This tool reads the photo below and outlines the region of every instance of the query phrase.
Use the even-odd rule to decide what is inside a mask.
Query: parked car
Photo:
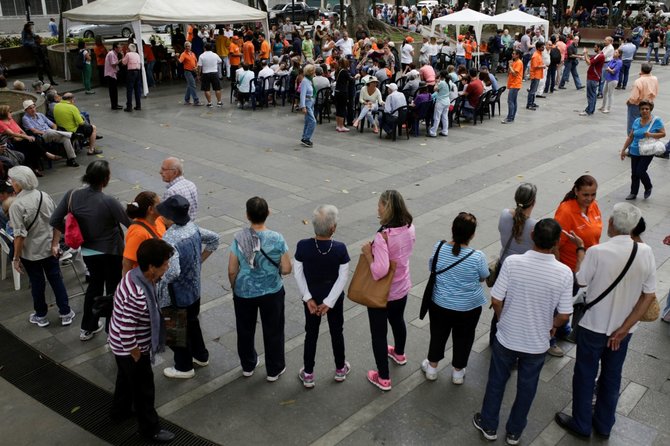
[[[338,3],[333,6],[331,10],[327,10],[320,13],[324,18],[326,20],[333,21],[331,20],[335,17],[339,17],[341,14],[341,8],[339,3]],[[345,6],[345,22],[346,20],[346,9],[350,6],[346,5]]]
[[[318,8],[312,7],[303,2],[295,2],[295,4],[280,4],[276,5],[270,10],[268,12],[269,22],[274,23],[283,22],[287,18],[289,18],[297,23],[306,22],[311,25],[319,18],[320,12]]]
[[[105,38],[118,37],[129,38],[133,32],[132,24],[130,23],[112,25],[104,24],[88,24],[76,25],[68,28],[67,33],[68,37],[77,38],[94,38],[97,36],[101,36]],[[143,24],[141,30],[142,34],[148,33],[150,34],[154,32],[153,28],[149,25]]]

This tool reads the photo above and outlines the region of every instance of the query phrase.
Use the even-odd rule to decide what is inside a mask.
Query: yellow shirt
[[[230,39],[226,36],[220,35],[215,39],[216,51],[217,55],[221,57],[227,57],[229,53]]]
[[[69,132],[75,132],[81,124],[85,122],[78,108],[72,103],[63,100],[54,106],[54,118],[57,125]]]

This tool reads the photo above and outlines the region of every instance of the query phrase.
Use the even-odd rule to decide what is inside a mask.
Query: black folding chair
[[[315,106],[315,116],[320,124],[322,124],[324,116],[327,118],[330,124],[331,117],[332,92],[330,88],[322,88],[317,92]]]
[[[423,120],[425,121],[426,129],[427,134],[432,123],[432,119],[434,112],[435,102],[432,100],[421,103],[412,110],[412,134],[417,137],[419,136],[420,121]]]
[[[409,130],[410,124],[408,120],[410,113],[406,105],[397,108],[390,113],[382,112],[380,123],[380,130],[379,135],[381,140],[383,134],[382,123],[388,120],[392,120],[394,125],[392,134],[391,132],[393,141],[397,141],[397,137],[402,135],[403,126],[405,127],[407,139],[409,139]],[[397,112],[397,116],[393,116],[396,114]]]
[[[506,86],[502,86],[497,90],[496,94],[490,101],[491,112],[491,116],[495,116],[495,106],[497,103],[499,115],[501,114],[501,97],[503,93],[506,89]]]
[[[461,112],[465,98],[464,96],[460,96],[455,99],[452,110],[448,113],[449,123],[449,127],[451,128],[454,122],[460,126],[460,122]]]

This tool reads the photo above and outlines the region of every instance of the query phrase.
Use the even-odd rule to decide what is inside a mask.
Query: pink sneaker
[[[380,389],[384,391],[388,391],[392,388],[390,379],[381,379],[378,372],[374,370],[369,370],[367,373],[367,377],[370,382],[374,385]]]
[[[387,348],[388,354],[388,355],[396,364],[401,365],[405,365],[407,362],[406,355],[400,355],[396,353],[395,354],[395,349],[394,347],[389,345]]]

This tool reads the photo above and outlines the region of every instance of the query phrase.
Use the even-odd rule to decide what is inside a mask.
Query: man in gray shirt
[[[391,137],[395,131],[398,115],[397,109],[400,107],[407,106],[406,98],[403,93],[398,91],[398,86],[394,83],[389,83],[387,87],[389,94],[386,99],[380,124],[383,130]]]
[[[637,47],[632,43],[632,39],[630,37],[626,39],[626,43],[620,46],[619,49],[622,55],[622,60],[623,64],[619,76],[618,83],[615,89],[625,89],[627,85],[629,76],[630,69]]]

